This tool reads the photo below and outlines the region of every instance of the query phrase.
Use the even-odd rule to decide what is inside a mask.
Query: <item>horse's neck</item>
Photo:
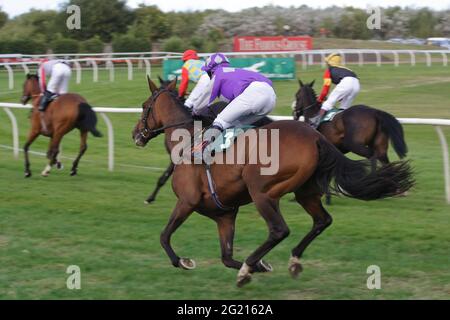
[[[168,116],[162,118],[162,126],[170,126],[179,123],[181,125],[169,128],[164,130],[165,138],[165,143],[170,152],[180,141],[172,141],[171,137],[174,131],[180,129],[186,129],[193,133],[193,127],[192,123],[188,123],[191,119],[189,113],[184,110],[173,101],[169,106],[165,107],[166,109],[164,114]],[[185,122],[188,124],[181,124]]]

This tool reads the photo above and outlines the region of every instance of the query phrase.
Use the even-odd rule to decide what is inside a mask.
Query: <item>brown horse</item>
[[[165,185],[172,174],[174,169],[174,165],[171,160],[167,168],[159,178],[154,189],[146,199],[143,203],[149,204],[155,201],[157,195],[161,188]],[[227,106],[227,102],[217,102],[208,107],[208,112],[206,116],[202,116],[200,120],[203,122],[203,126],[206,127],[210,126],[213,122],[216,116]],[[253,126],[258,127],[269,124],[273,121],[268,117],[264,117],[255,123],[254,122]],[[171,81],[164,80],[158,76],[161,88],[167,88],[171,82]],[[180,98],[180,102],[184,103],[184,101]],[[166,151],[168,148],[166,145]],[[174,89],[174,94],[176,91]]]
[[[404,137],[403,128],[396,118],[386,112],[363,105],[356,105],[336,115],[332,121],[326,122],[319,125],[318,130],[343,153],[351,152],[374,161],[378,160],[385,164],[389,163],[387,152],[390,139],[396,152],[400,159],[404,158],[407,153],[407,147]],[[300,116],[305,116],[305,123],[310,123],[310,119],[316,117],[322,105],[317,100],[317,96],[313,88],[314,81],[309,84],[304,84],[299,80],[300,87],[296,95],[296,104],[294,112],[294,120],[298,120]]]
[[[319,133],[303,123],[291,120],[273,122],[267,126],[239,135],[235,143],[225,152],[216,152],[215,159],[223,159],[230,151],[245,161],[241,164],[211,164],[211,174],[215,182],[215,194],[210,191],[205,165],[200,164],[176,163],[174,170],[172,184],[173,190],[178,199],[169,221],[160,238],[162,246],[171,260],[173,266],[188,269],[196,268],[194,261],[188,258],[180,258],[173,249],[170,242],[172,233],[195,211],[214,220],[218,227],[223,263],[228,267],[239,269],[236,285],[241,286],[250,281],[252,272],[261,271],[272,271],[270,265],[262,262],[262,258],[289,234],[289,229],[280,212],[279,199],[286,194],[294,191],[298,203],[313,217],[313,228],[292,251],[292,255],[289,261],[289,271],[295,278],[302,269],[299,259],[306,248],[333,220],[321,203],[321,195],[328,189],[331,179],[335,180],[336,186],[348,196],[364,200],[373,200],[393,196],[408,190],[413,184],[411,169],[407,162],[396,162],[378,168],[374,171],[370,171],[370,164],[367,160],[355,161],[348,159]],[[177,83],[171,83],[168,88],[158,89],[152,81],[148,79],[151,95],[143,104],[143,112],[132,133],[136,145],[143,146],[164,131],[166,144],[171,152],[178,147],[178,141],[173,141],[171,137],[176,129],[183,128],[192,132],[193,126],[191,116],[179,102],[171,91]],[[239,207],[252,202],[256,205],[258,211],[268,225],[269,233],[267,240],[248,257],[244,263],[233,259],[233,243],[236,217]],[[237,150],[237,146],[248,138],[251,133],[258,138],[257,144],[267,145],[271,151],[272,144],[279,148],[278,171],[271,175],[264,175],[261,170],[268,164],[262,164],[260,160],[255,164],[248,161],[252,156],[253,146],[246,146],[240,155]],[[278,141],[270,135],[265,135],[265,130],[278,132]],[[230,209],[223,210],[218,206],[215,195],[220,197],[222,204]]]
[[[74,161],[72,167],[70,174],[73,176],[77,174],[77,170],[80,159],[87,149],[87,136],[90,131],[95,137],[102,137],[101,133],[96,128],[97,119],[95,113],[83,97],[77,94],[62,94],[48,105],[43,120],[46,124],[47,132],[43,132],[40,114],[38,108],[41,96],[41,93],[38,81],[38,76],[28,74],[23,87],[23,93],[21,101],[25,105],[31,98],[33,107],[31,115],[31,128],[26,142],[24,147],[25,161],[25,177],[31,177],[31,173],[28,152],[30,146],[37,137],[42,134],[51,138],[47,155],[49,162],[42,172],[42,176],[48,176],[53,165],[62,166],[57,159],[60,143],[64,135],[76,128],[80,130],[81,141],[79,154]]]

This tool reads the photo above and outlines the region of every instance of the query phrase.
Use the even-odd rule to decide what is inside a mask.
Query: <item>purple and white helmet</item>
[[[230,66],[230,62],[229,61],[225,55],[221,53],[216,53],[207,58],[205,62],[205,64],[202,68],[202,70],[207,72],[214,73],[215,71],[219,66],[224,67]]]

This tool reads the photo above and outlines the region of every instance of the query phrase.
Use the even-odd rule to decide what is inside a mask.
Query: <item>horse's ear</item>
[[[31,74],[29,73],[27,73],[26,76],[27,79],[30,79],[31,78]]]
[[[300,79],[298,80],[300,87],[302,87],[305,85],[303,83]]]
[[[164,84],[164,80],[158,75],[158,79],[160,83],[160,85],[163,85]]]
[[[177,75],[174,79],[174,80],[171,81],[167,88],[167,89],[173,91],[171,90],[175,90],[177,82]]]
[[[315,79],[308,85],[312,88],[314,86],[315,80]]]
[[[157,86],[154,83],[147,74],[147,79],[149,87],[150,92],[153,94],[154,92],[158,90]]]

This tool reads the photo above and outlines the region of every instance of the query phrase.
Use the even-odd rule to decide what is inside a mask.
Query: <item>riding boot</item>
[[[193,147],[192,153],[195,157],[200,153],[201,158],[203,155],[204,150],[213,142],[217,139],[218,136],[222,133],[224,129],[219,125],[218,124],[214,124],[204,131],[205,135],[207,131],[214,130],[214,129],[219,131],[219,133],[217,133],[211,136],[208,140],[204,140],[199,144]]]
[[[43,95],[41,98],[38,110],[39,110],[41,123],[43,133],[47,135],[49,133],[45,120],[45,111],[48,105],[52,100],[54,96],[55,95],[51,92],[47,90],[45,90]]]
[[[53,99],[54,95],[53,93],[47,90],[45,90],[41,98],[39,106],[39,111],[44,112],[49,104]]]

